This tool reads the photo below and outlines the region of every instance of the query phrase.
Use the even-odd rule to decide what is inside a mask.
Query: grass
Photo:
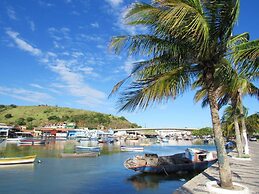
[[[98,128],[98,126],[102,125],[106,128],[122,128],[137,127],[137,125],[130,122],[123,117],[117,117],[110,114],[106,114],[90,111],[78,109],[74,109],[65,107],[45,106],[8,106],[0,105],[0,123],[5,123],[9,125],[14,125],[19,124],[18,120],[22,118],[27,126],[31,125],[35,127],[45,125],[49,123],[68,122],[76,122],[78,127]],[[34,120],[30,122],[26,120],[30,117],[34,118],[32,119]],[[59,119],[49,119],[54,116]],[[12,116],[10,118],[6,118],[8,114]]]

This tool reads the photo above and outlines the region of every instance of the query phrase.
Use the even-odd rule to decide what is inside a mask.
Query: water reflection
[[[147,174],[141,173],[132,176],[127,179],[126,181],[131,183],[137,191],[148,189],[157,189],[161,183],[172,181],[186,182],[198,174],[199,173],[195,173],[177,174],[164,175],[162,174]]]
[[[88,146],[92,146],[94,147],[99,146],[101,149],[101,154],[104,155],[108,155],[120,152],[120,143],[109,144],[105,144],[99,143],[99,145],[97,141],[87,141],[80,143],[78,141],[74,140],[69,140],[65,141],[49,141],[44,145],[21,145],[12,143],[2,142],[0,148],[0,157],[17,157],[36,154],[38,156],[36,157],[49,158],[59,158],[62,152],[63,153],[75,153],[75,149],[76,145]]]
[[[31,164],[23,164],[7,165],[0,165],[0,170],[2,171],[6,170],[7,171],[33,171],[35,167],[33,163],[29,163]]]

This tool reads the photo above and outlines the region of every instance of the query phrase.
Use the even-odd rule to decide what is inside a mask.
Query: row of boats
[[[210,152],[205,150],[189,148],[185,150],[185,152],[172,155],[168,156],[159,156],[156,154],[150,154],[138,155],[132,158],[127,159],[124,163],[124,166],[128,169],[143,173],[162,174],[168,174],[185,171],[202,171],[204,170],[216,162],[217,160],[216,152]],[[77,157],[95,157],[99,155],[100,151],[100,147],[94,147],[78,146],[75,148],[83,153],[78,152],[74,153],[66,153],[68,154],[63,153],[62,157],[66,158]],[[31,156],[20,157],[4,158],[0,158],[0,165],[8,165],[23,164],[34,163],[36,158],[36,154]],[[125,151],[143,151],[140,147],[136,148],[130,147],[125,147],[125,146],[120,148]]]

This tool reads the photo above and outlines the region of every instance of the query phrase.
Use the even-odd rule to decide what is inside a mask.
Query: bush
[[[12,108],[16,108],[17,106],[18,105],[11,104],[10,107]]]
[[[211,135],[212,137],[213,133],[213,129],[209,127],[204,127],[206,128],[202,128],[198,130],[194,131],[192,131],[192,135],[195,136],[206,136]]]
[[[56,121],[60,121],[60,118],[54,115],[49,117],[48,118],[49,121],[53,120]]]
[[[18,125],[26,125],[25,119],[24,118],[20,118],[18,119],[14,122]]]
[[[13,114],[6,114],[5,117],[7,119],[14,117],[11,115]]]

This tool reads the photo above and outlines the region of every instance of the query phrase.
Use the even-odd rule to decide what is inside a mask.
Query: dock
[[[249,148],[251,160],[247,159],[244,160],[240,159],[235,159],[230,156],[230,166],[231,166],[233,182],[241,184],[248,187],[251,194],[259,194],[259,142],[249,142]],[[206,182],[211,181],[219,181],[219,177],[218,164],[214,164],[214,165],[207,169],[203,172],[196,176],[192,179],[176,190],[173,194],[210,194],[206,187]]]

